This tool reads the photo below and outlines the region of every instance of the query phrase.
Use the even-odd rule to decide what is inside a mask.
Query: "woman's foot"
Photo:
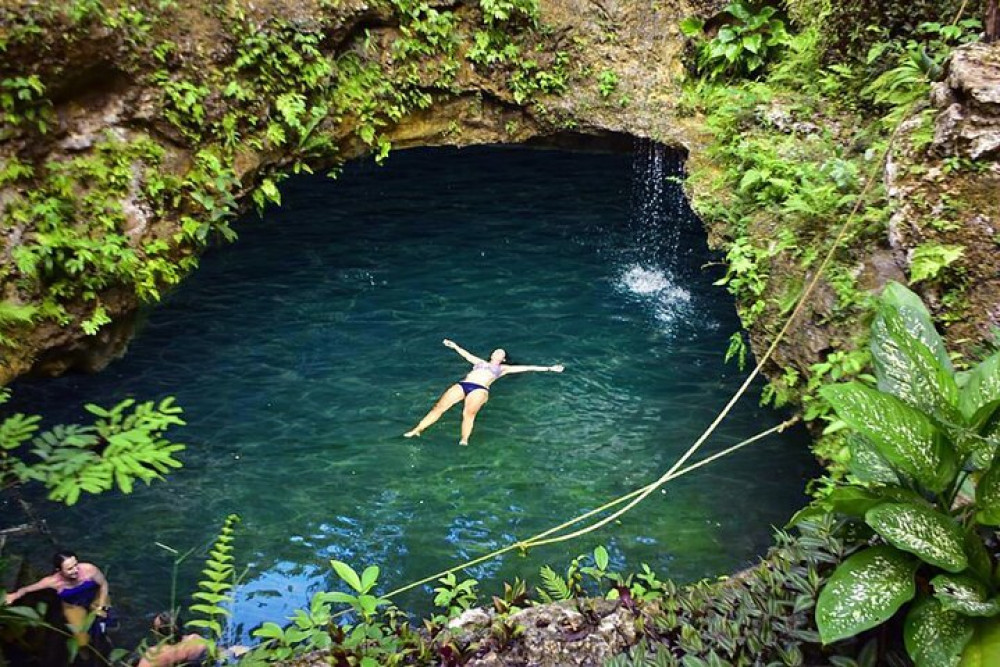
[[[460,440],[458,444],[462,446],[468,446],[469,443],[467,441],[461,440]]]
[[[415,437],[419,437],[420,435],[420,431],[416,429],[414,429],[404,433],[404,437],[409,438]]]

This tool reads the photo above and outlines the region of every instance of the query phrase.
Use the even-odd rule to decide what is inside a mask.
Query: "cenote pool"
[[[381,566],[384,591],[529,536],[655,479],[687,448],[736,390],[744,374],[722,361],[728,338],[739,327],[732,302],[721,286],[699,227],[684,204],[664,153],[644,145],[635,155],[577,153],[521,148],[429,149],[395,152],[384,166],[351,162],[338,180],[301,176],[285,183],[282,207],[239,221],[239,243],[207,253],[198,272],[147,315],[127,355],[99,375],[17,382],[9,410],[42,413],[47,425],[86,420],[82,404],[176,396],[189,425],[171,434],[186,445],[185,466],[165,483],[87,499],[67,511],[40,500],[35,504],[59,542],[105,568],[128,635],[139,633],[152,613],[169,605],[173,556],[156,543],[195,552],[180,568],[181,603],[188,604],[206,549],[228,512],[240,514],[236,559],[246,572],[238,588],[230,638],[243,641],[264,620],[281,620],[316,592],[334,585],[328,559]],[[573,556],[606,544],[618,569],[648,563],[662,575],[686,581],[740,569],[766,550],[772,532],[803,502],[803,483],[816,472],[802,430],[769,439],[669,485],[620,521],[573,543],[549,546],[474,567],[486,598],[515,575],[538,582],[537,571],[546,562],[563,570]],[[458,407],[417,440],[400,437],[469,366],[440,342],[449,337],[480,356],[501,345],[515,364],[565,364],[566,373],[532,373],[500,379],[479,417],[470,448],[458,447]],[[703,453],[716,451],[779,422],[783,415],[757,407],[758,386],[722,425]],[[429,587],[398,600],[401,607],[422,614],[432,607]],[[32,537],[33,561],[43,567],[52,547]]]

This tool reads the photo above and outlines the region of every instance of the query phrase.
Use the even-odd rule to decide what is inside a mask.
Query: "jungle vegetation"
[[[883,235],[891,210],[874,174],[901,118],[920,117],[923,123],[907,141],[928,144],[932,118],[922,106],[954,46],[979,38],[984,24],[965,2],[789,0],[785,5],[736,1],[727,6],[720,28],[692,19],[680,26],[692,41],[683,108],[706,124],[712,170],[694,170],[690,178],[707,194],[696,199],[702,218],[723,224],[726,276],[719,282],[736,297],[743,323],[771,334],[794,305],[802,284],[776,292],[772,275],[779,266],[815,269],[833,226],[863,200],[845,244],[825,278],[836,295],[833,323],[862,322],[861,331],[807,370],[788,367],[771,383],[763,399],[777,406],[793,403],[827,432],[816,451],[830,463],[830,475],[760,565],[743,578],[679,587],[650,571],[614,573],[603,548],[575,559],[563,573],[546,567],[537,585],[514,581],[492,598],[492,626],[474,645],[463,644],[445,630],[447,621],[480,602],[477,581],[446,576],[434,592],[441,613],[416,625],[379,592],[379,567],[330,562],[342,590],[320,593],[288,622],[267,622],[254,632],[261,643],[242,664],[267,664],[321,650],[343,665],[461,664],[474,655],[512,645],[523,631],[511,617],[530,604],[562,599],[593,615],[592,597],[612,598],[636,615],[643,640],[609,665],[831,664],[836,665],[980,665],[1000,663],[997,591],[1000,469],[995,460],[1000,414],[1000,357],[949,354],[926,307],[906,288],[893,284],[879,296],[859,285],[850,268],[856,255]],[[45,318],[95,332],[110,321],[100,296],[109,285],[127,285],[142,301],[154,301],[195,267],[199,251],[216,238],[233,238],[230,223],[244,194],[259,207],[280,203],[280,179],[319,164],[335,167],[339,156],[323,124],[344,124],[381,160],[390,153],[385,127],[433,101],[427,87],[447,96],[457,65],[460,21],[450,9],[404,0],[385,4],[402,28],[386,62],[349,51],[332,60],[320,50],[322,30],[280,21],[257,27],[242,13],[219,9],[236,39],[232,58],[217,74],[186,69],[179,44],[155,39],[175,2],[163,0],[142,6],[76,0],[62,7],[38,5],[27,15],[4,15],[14,28],[3,35],[0,50],[13,55],[28,53],[54,24],[70,42],[96,21],[135,46],[129,68],[156,83],[165,117],[182,139],[201,148],[183,177],[160,175],[164,153],[154,142],[108,137],[93,153],[62,164],[5,163],[0,183],[25,185],[6,213],[37,232],[15,250],[11,280],[20,295],[44,295],[34,307],[15,299],[0,301],[0,346],[14,346],[23,332]],[[0,480],[5,488],[42,483],[53,501],[72,504],[85,494],[159,479],[177,465],[182,446],[166,438],[168,427],[181,424],[180,410],[169,399],[158,404],[125,401],[109,409],[88,405],[94,424],[41,427],[41,416],[12,415],[0,423]],[[571,86],[568,52],[529,52],[526,37],[544,29],[532,0],[481,0],[466,57],[475,67],[501,71],[518,104]],[[239,519],[226,517],[189,610],[191,623],[216,644],[223,638],[227,603],[238,569],[231,556]],[[0,81],[3,139],[47,132],[53,108],[42,78],[6,68]],[[962,274],[954,268],[963,248],[928,244],[916,253],[909,284],[932,283],[946,293],[944,318],[961,316]],[[180,230],[134,248],[120,232],[124,214],[118,201],[141,164],[143,196],[157,216],[181,220]],[[240,144],[283,151],[288,158],[245,192],[233,168]],[[2,608],[0,628],[9,635],[39,621],[39,615]],[[610,69],[597,76],[601,98],[613,98],[618,77]],[[742,360],[747,345],[737,332],[728,354]],[[76,323],[71,307],[83,303],[88,314]]]

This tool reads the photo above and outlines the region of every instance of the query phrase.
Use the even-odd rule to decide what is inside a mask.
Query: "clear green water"
[[[382,566],[384,591],[548,528],[658,477],[705,427],[736,389],[743,375],[722,361],[727,338],[738,326],[731,299],[711,282],[718,277],[697,226],[675,188],[654,174],[633,175],[633,156],[485,148],[396,152],[384,167],[352,163],[338,181],[306,176],[286,183],[283,208],[241,222],[239,243],[209,253],[196,274],[149,315],[126,356],[100,375],[16,383],[14,409],[43,413],[49,423],[83,420],[82,403],[176,396],[190,424],[173,435],[188,446],[184,470],[127,498],[114,494],[86,499],[69,511],[38,503],[58,540],[107,570],[128,634],[137,632],[150,614],[169,605],[171,556],[153,543],[200,550],[181,569],[180,591],[191,592],[204,551],[227,512],[242,515],[236,557],[249,571],[238,590],[232,635],[236,640],[264,620],[279,620],[332,582],[327,559]],[[533,577],[545,562],[564,568],[571,557],[605,543],[619,569],[647,563],[664,575],[688,581],[741,568],[766,549],[773,525],[781,525],[803,500],[803,483],[815,472],[802,431],[770,439],[668,486],[621,521],[585,538],[484,564],[471,571],[488,594],[512,576]],[[516,363],[566,364],[565,374],[527,374],[499,380],[478,420],[470,448],[458,447],[458,408],[418,440],[400,437],[468,366],[440,343],[445,336],[482,355],[503,345]],[[779,422],[781,415],[756,407],[757,390],[736,409],[704,451],[715,451]],[[399,600],[404,609],[427,612],[431,598],[426,589]],[[45,564],[50,547],[34,544],[36,564]]]

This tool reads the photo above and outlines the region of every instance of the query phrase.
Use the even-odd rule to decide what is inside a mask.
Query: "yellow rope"
[[[514,543],[472,560],[396,589],[381,597],[390,598],[424,584],[431,583],[444,576],[470,567],[515,549],[525,548],[530,543],[548,536],[609,509],[631,498],[647,489],[649,485],[612,500],[596,508],[521,542]],[[799,417],[793,417],[778,425],[757,434],[685,468],[675,471],[667,481],[671,481],[739,450],[773,433],[781,431],[798,421]],[[665,483],[657,480],[658,485]]]
[[[900,121],[896,126],[879,161],[872,168],[864,187],[848,217],[840,227],[836,236],[823,260],[798,300],[795,308],[756,366],[724,408],[696,441],[677,461],[673,466],[656,481],[645,487],[626,506],[595,523],[567,534],[540,540],[530,540],[521,544],[524,548],[556,543],[576,538],[599,528],[615,520],[629,511],[670,478],[701,446],[716,429],[757,376],[804,307],[806,302],[845,237],[848,229],[870,190],[877,169],[881,169],[902,124]]]
[[[381,597],[389,598],[458,571],[466,569],[515,549],[523,549],[570,540],[595,530],[618,518],[634,507],[656,489],[675,479],[736,451],[774,432],[778,432],[800,419],[795,417],[685,468],[680,468],[701,446],[714,431],[760,372],[802,309],[843,240],[850,225],[871,188],[876,170],[881,168],[902,126],[901,120],[894,129],[878,162],[873,165],[863,189],[845,222],[841,225],[831,246],[816,272],[799,298],[795,308],[761,359],[739,389],[705,431],[668,471],[655,481],[566,522],[528,539],[496,550],[492,552],[391,591]],[[568,534],[549,538],[548,536],[630,499],[628,505],[597,522],[586,527]],[[338,617],[351,611],[345,610],[332,616]]]
[[[502,548],[389,592],[383,597],[389,598],[424,584],[430,583],[442,577],[486,561],[515,549],[525,549],[570,540],[598,529],[623,515],[643,500],[656,489],[668,482],[729,454],[771,433],[782,430],[799,418],[794,418],[748,439],[686,468],[680,468],[701,446],[714,431],[757,376],[804,307],[807,300],[844,239],[848,229],[870,190],[877,169],[881,169],[902,125],[900,121],[896,126],[879,161],[873,165],[864,187],[847,219],[840,227],[830,248],[814,275],[799,298],[795,308],[754,369],[720,413],[698,439],[677,461],[670,469],[654,482],[535,536]],[[621,503],[633,499],[626,506],[595,523],[568,534],[552,537],[548,536]]]

